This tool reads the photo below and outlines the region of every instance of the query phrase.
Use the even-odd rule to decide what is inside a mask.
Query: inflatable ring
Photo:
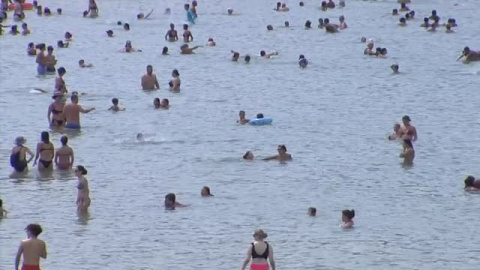
[[[31,3],[23,3],[22,6],[24,10],[32,10],[34,9],[34,5]],[[12,3],[8,6],[9,10],[14,10],[15,8],[15,3]]]
[[[270,117],[265,117],[263,118],[259,118],[251,119],[249,122],[250,125],[256,125],[254,126],[264,125],[268,125],[272,123],[273,121],[274,120]]]

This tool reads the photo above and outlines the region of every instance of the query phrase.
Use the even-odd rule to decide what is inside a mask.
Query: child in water
[[[85,62],[82,58],[80,61],[79,59],[79,66],[82,68],[89,68],[94,66],[91,64],[85,64]]]
[[[355,216],[355,212],[352,208],[352,210],[343,210],[342,213],[342,222],[343,222],[340,226],[343,228],[351,228],[354,226],[354,222],[353,219]]]
[[[117,98],[113,98],[112,100],[112,104],[114,104],[107,110],[115,111],[113,112],[124,111],[125,109],[126,108],[121,109],[118,105],[119,101]]]

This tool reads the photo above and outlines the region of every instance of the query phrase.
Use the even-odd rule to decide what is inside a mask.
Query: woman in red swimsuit
[[[250,270],[269,270],[269,261],[272,270],[276,269],[275,263],[273,255],[273,250],[270,244],[263,240],[268,236],[263,230],[256,230],[253,235],[254,241],[248,249],[247,256],[242,266],[242,270],[244,270],[250,261],[251,259],[251,263]]]

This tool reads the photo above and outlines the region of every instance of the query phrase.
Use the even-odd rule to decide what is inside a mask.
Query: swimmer
[[[204,186],[201,191],[201,196],[204,197],[212,197],[215,195],[211,194],[210,189],[208,186]]]
[[[436,20],[440,20],[440,18],[437,14],[437,11],[436,10],[432,10],[431,14],[432,15],[428,18],[434,21]]]
[[[209,38],[206,44],[206,46],[212,47],[216,46],[216,44],[213,38]]]
[[[402,17],[402,18],[399,19],[399,21],[398,25],[403,27],[404,26],[408,25],[406,23],[406,19]]]
[[[448,25],[449,23],[451,27],[456,27],[457,26],[456,21],[456,20],[452,18],[448,20]]]
[[[250,120],[245,118],[245,111],[241,110],[239,113],[239,120],[237,120],[237,123],[242,124],[242,125],[247,124]]]
[[[243,156],[243,159],[246,160],[252,160],[254,159],[254,155],[251,151],[247,151]]]
[[[171,9],[170,8],[166,8],[164,12],[165,15],[167,15],[171,14]]]
[[[162,99],[160,104],[160,108],[165,109],[169,109],[169,100],[167,98],[163,98],[165,99]]]
[[[397,9],[393,9],[392,11],[392,15],[394,16],[399,15],[398,12],[398,10]]]
[[[193,36],[190,30],[188,30],[188,24],[184,24],[183,27],[184,31],[183,35],[183,39],[184,43],[188,43],[193,41]]]
[[[49,170],[50,172],[53,168],[53,163],[54,155],[55,153],[53,144],[50,142],[49,137],[49,133],[45,131],[41,133],[41,142],[37,143],[36,154],[33,165],[34,167],[37,163],[37,161],[39,161],[38,166],[38,170],[40,171],[44,171]]]
[[[48,46],[47,50],[47,54],[45,57],[47,61],[46,70],[47,73],[55,73],[56,69],[55,66],[57,62],[57,61],[54,55],[53,54],[54,49],[52,46]]]
[[[402,139],[408,139],[414,141],[418,140],[416,128],[412,125],[410,124],[411,120],[409,116],[407,115],[406,115],[402,117],[402,121],[404,125],[404,126],[402,129],[402,134],[403,132]]]
[[[451,25],[447,23],[446,25],[446,29],[445,32],[448,33],[453,33],[456,32],[451,29]]]
[[[343,8],[344,6],[345,8],[345,1],[344,0],[340,0],[339,2],[339,6]]]
[[[279,11],[280,11],[281,7],[281,2],[277,2],[276,4],[276,8],[274,8],[274,10]]]
[[[37,52],[35,48],[35,44],[32,42],[30,42],[27,47],[27,54],[30,56],[34,56],[38,53]]]
[[[4,200],[0,199],[0,218],[5,217],[7,216],[8,212],[3,206],[3,201]]]
[[[267,30],[269,31],[273,31],[273,26],[271,25],[267,25]]]
[[[317,211],[315,207],[310,207],[307,212],[307,215],[312,217],[316,216],[316,211]]]
[[[122,22],[121,21],[117,21],[117,25],[120,26],[122,25]]]
[[[342,14],[339,18],[339,29],[342,30],[347,28],[348,27],[345,21],[345,19],[343,15]]]
[[[327,8],[333,9],[334,7],[335,9],[335,2],[334,4],[333,0],[329,0],[327,4]]]
[[[405,159],[404,160],[403,164],[408,165],[412,165],[415,157],[415,153],[412,142],[410,139],[404,139],[403,142],[403,152],[398,156]]]
[[[398,139],[402,137],[402,134],[401,125],[397,123],[395,123],[393,127],[394,133],[393,133],[390,135],[388,137],[389,140],[394,140]]]
[[[173,79],[169,82],[170,90],[171,91],[176,92],[180,92],[180,86],[181,82],[179,76],[180,76],[178,71],[179,70],[175,69],[172,71],[172,75]]]
[[[307,20],[305,23],[305,29],[308,29],[306,30],[311,29],[311,21]]]
[[[14,169],[16,172],[20,173],[24,172],[28,170],[28,165],[34,157],[34,156],[33,152],[27,147],[23,145],[26,143],[26,139],[22,136],[20,136],[15,139],[15,146],[12,148],[10,158],[10,164]],[[27,161],[26,156],[27,152],[30,156],[28,160]]]
[[[381,50],[377,51],[376,56],[382,58],[386,58],[387,52],[388,52],[386,48],[381,48],[379,49]]]
[[[329,19],[327,17],[325,20],[324,18],[325,29],[327,33],[334,33],[338,32],[338,25],[332,24],[329,23]]]
[[[436,32],[436,28],[437,26],[434,22],[434,25],[433,23],[429,29],[426,30],[429,32]]]
[[[302,68],[306,68],[308,64],[308,60],[306,59],[304,55],[300,55],[299,58],[299,66]]]
[[[424,21],[420,26],[420,27],[424,27],[426,28],[430,27],[429,20],[429,19],[430,18],[426,17],[425,16]]]
[[[22,30],[21,34],[24,36],[29,35],[31,33],[29,29],[28,30],[28,26],[27,23],[23,23],[22,26]]]
[[[69,170],[72,168],[74,161],[74,152],[72,148],[67,145],[68,143],[68,137],[66,136],[62,136],[60,140],[62,145],[60,148],[58,148],[55,154],[55,165],[56,163],[58,169],[61,170]]]
[[[124,49],[120,51],[127,53],[136,52],[142,52],[142,50],[138,49],[134,49],[132,45],[131,41],[126,41],[126,43]]]
[[[52,15],[51,10],[47,7],[45,7],[44,10],[44,15],[47,16],[51,16]]]
[[[65,40],[68,41],[72,41],[72,39],[73,35],[71,33],[67,31],[64,36]]]
[[[24,2],[22,1],[16,0],[15,3],[14,12],[14,16],[13,16],[15,21],[20,21],[24,19],[25,17],[24,11],[22,3]]]
[[[162,55],[169,55],[168,51],[168,47],[164,46],[166,47],[163,47],[162,51]]]
[[[292,160],[292,156],[291,155],[287,153],[287,149],[285,145],[278,145],[277,152],[278,150],[278,155],[276,155],[262,159],[267,161],[272,160],[287,161]]]
[[[66,87],[66,84],[63,78],[63,77],[66,73],[66,69],[62,67],[60,67],[57,71],[58,75],[59,76],[55,78],[55,92],[57,92],[63,94],[68,93],[68,91]]]
[[[480,191],[480,181],[479,179],[475,179],[473,176],[467,176],[467,177],[464,181],[465,185],[464,189],[467,191]]]
[[[343,222],[340,226],[343,228],[351,228],[354,226],[354,222],[353,219],[355,216],[355,212],[352,208],[352,210],[343,210],[342,213],[342,222]]]
[[[62,40],[60,40],[57,42],[57,46],[60,48],[67,48],[69,47],[69,43],[67,42],[64,43]]]
[[[466,63],[468,63],[474,61],[480,61],[480,51],[471,51],[469,47],[465,47],[463,51],[462,50],[462,54],[457,60],[457,61],[464,57],[466,57],[467,58],[463,61]]]
[[[151,11],[146,15],[143,14],[145,13],[141,13],[137,14],[137,19],[140,20],[144,19],[148,19],[151,14],[152,14],[154,10],[152,8]]]
[[[188,205],[184,205],[176,201],[176,197],[174,193],[170,193],[165,196],[165,198],[164,205],[167,211],[168,210],[175,210],[176,207],[185,207]]]
[[[373,50],[374,45],[373,41],[368,41],[367,44],[367,48],[365,48],[364,53],[366,55],[375,55],[375,51],[374,53]]]
[[[84,109],[82,106],[78,105],[79,98],[78,95],[76,95],[72,94],[71,99],[71,103],[70,103],[66,105],[65,106],[63,111],[65,116],[66,122],[66,128],[80,130],[81,126],[80,125],[80,113],[88,113],[96,109],[94,108]]]
[[[142,133],[138,133],[136,137],[137,141],[140,142],[145,142],[144,135]]]
[[[123,26],[123,27],[125,31],[129,31],[130,29],[130,25],[127,23],[126,22]]]
[[[229,15],[233,15],[234,10],[232,8],[228,8],[227,10],[227,14]]]
[[[141,81],[142,89],[145,90],[153,90],[160,89],[157,77],[153,72],[153,67],[150,65],[149,64],[146,68],[147,73],[146,74],[142,76]]]
[[[13,25],[12,24],[11,29],[9,33],[13,35],[16,35],[20,33],[18,30],[17,25]]]
[[[411,10],[406,6],[406,3],[401,3],[401,6],[399,11],[404,12]]]
[[[113,98],[112,101],[112,105],[108,110],[115,112],[121,111],[125,111],[126,110],[125,108],[121,108],[118,106],[119,100],[117,98]]]
[[[43,14],[43,11],[42,6],[37,6],[36,9],[37,10],[36,14],[40,16],[44,15]],[[85,15],[84,16],[85,18]]]
[[[61,8],[57,8],[57,15],[62,15],[62,9]]]
[[[299,2],[299,6],[302,7],[304,6],[304,2]]]
[[[63,113],[64,108],[63,93],[59,92],[55,92],[52,97],[54,100],[50,105],[48,109],[47,115],[48,123],[53,127],[61,127],[64,125],[65,121],[65,117]]]
[[[288,12],[290,10],[286,5],[286,3],[283,3],[281,6],[281,7],[280,11],[284,12]]]
[[[87,171],[84,166],[78,165],[74,171],[75,175],[76,176],[78,180],[76,188],[78,189],[76,203],[78,212],[86,212],[91,204],[91,200],[89,196],[89,186],[88,181],[85,177],[86,174],[87,176]]]
[[[265,117],[264,116],[262,113],[258,113],[256,117],[257,119],[261,119]]]
[[[361,39],[361,43],[366,43],[367,40],[366,37],[362,37]]]
[[[88,16],[88,12],[86,9],[83,13],[83,16],[84,18]]]
[[[47,252],[46,243],[42,240],[38,239],[38,236],[42,233],[42,229],[40,225],[36,224],[29,224],[25,229],[27,235],[27,239],[22,241],[18,249],[15,260],[15,270],[19,270],[20,260],[23,254],[23,261],[21,269],[24,270],[40,270],[40,258],[47,259]]]
[[[154,103],[154,108],[157,109],[161,108],[161,103],[159,98],[154,98],[153,105]]]
[[[93,64],[89,63],[90,64],[85,64],[85,62],[82,58],[78,63],[80,68],[89,68],[93,67]]]
[[[89,0],[88,12],[86,13],[89,13],[89,17],[92,18],[93,18],[97,17],[99,12],[98,7],[95,1],[96,0]]]
[[[268,53],[268,54],[264,51],[263,50],[260,52],[260,56],[265,59],[269,59],[273,56],[279,55],[278,54],[278,52],[275,52],[275,51],[271,53]]]
[[[247,256],[244,261],[241,270],[245,269],[251,260],[250,270],[268,270],[269,266],[268,262],[270,262],[271,269],[274,270],[276,269],[273,252],[273,247],[267,242],[263,239],[267,238],[267,234],[262,230],[255,230],[253,237],[254,237],[254,241],[249,247],[247,252]]]
[[[175,31],[175,26],[172,22],[170,25],[170,30],[168,30],[165,36],[165,40],[167,40],[171,42],[174,42],[178,40],[178,35],[176,29]]]
[[[399,65],[397,64],[392,64],[390,67],[392,70],[394,74],[398,74],[399,72]]]
[[[191,48],[190,49],[188,44],[183,44],[180,48],[181,52],[179,53],[184,54],[194,54],[194,50],[198,48],[202,47],[204,46],[195,46]]]
[[[284,24],[285,27],[289,27],[290,26],[289,21],[285,21]]]
[[[323,29],[325,25],[324,26],[324,22],[322,18],[319,18],[318,21],[319,25],[318,23],[318,28],[321,29]]]
[[[411,19],[412,21],[415,17],[415,11],[413,10],[408,13],[410,21]]]

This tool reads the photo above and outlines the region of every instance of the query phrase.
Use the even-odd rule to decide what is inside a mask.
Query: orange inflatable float
[[[35,6],[31,3],[23,3],[22,6],[24,10],[32,10],[34,7]],[[15,3],[12,3],[8,6],[9,10],[14,10],[15,8]]]

